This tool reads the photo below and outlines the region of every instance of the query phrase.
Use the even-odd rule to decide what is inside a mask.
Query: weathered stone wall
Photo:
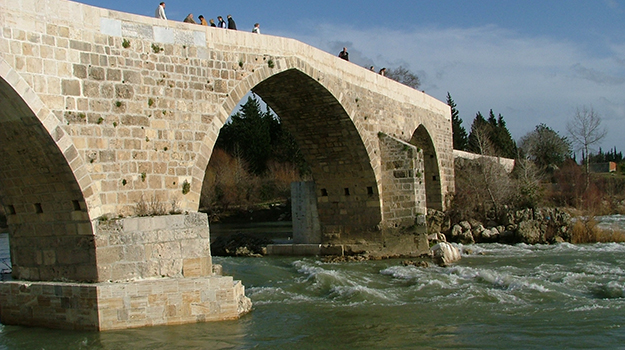
[[[329,199],[320,198],[320,217],[326,228],[339,234],[351,226],[369,228],[384,220],[381,214],[373,215],[367,194],[371,186],[380,207],[381,174],[377,135],[380,131],[409,142],[418,126],[424,126],[432,136],[442,193],[453,192],[453,160],[451,154],[451,126],[448,106],[424,94],[291,39],[222,30],[126,14],[59,0],[30,4],[2,2],[0,42],[0,75],[17,93],[48,132],[67,161],[84,197],[85,208],[92,219],[105,214],[134,215],[135,204],[143,198],[167,201],[175,198],[183,210],[197,210],[204,173],[220,128],[241,98],[250,90],[257,91],[280,115],[287,127],[298,132],[298,140],[315,169],[314,177],[319,190],[326,189]],[[3,203],[14,206],[17,215],[21,215],[24,203],[18,198],[4,194]],[[297,114],[310,106],[304,120],[298,120]],[[23,119],[21,108],[12,119]],[[269,77],[276,77],[275,84],[270,84]],[[82,207],[83,198],[77,198],[78,204]]]
[[[4,324],[9,324],[80,330],[109,330],[161,325],[172,325],[220,320],[234,319],[250,310],[251,304],[249,300],[244,294],[244,288],[239,281],[233,281],[232,277],[213,276],[201,278],[179,278],[155,279],[125,283],[62,283],[38,282],[28,283],[13,281],[0,283],[0,321]]]
[[[515,159],[506,158],[483,155],[474,153],[457,150],[453,150],[453,154],[454,158],[459,158],[473,160],[477,159],[482,158],[488,159],[504,167],[505,171],[509,173],[514,169],[515,163]]]
[[[125,218],[94,222],[94,231],[96,235],[96,252],[98,272],[98,281],[117,281],[134,280],[158,277],[191,277],[208,276],[212,274],[208,222],[207,215],[203,213],[192,213],[188,214]]]
[[[308,244],[321,243],[321,232],[317,208],[317,196],[314,182],[310,181],[301,181],[291,183],[291,202],[293,239],[293,243],[298,244]]]
[[[384,206],[387,225],[392,226],[410,226],[415,224],[415,219],[418,214],[425,214],[427,210],[424,179],[424,169],[423,152],[412,145],[380,133],[380,146],[383,163],[382,164],[385,173],[383,185],[384,201],[390,203]]]

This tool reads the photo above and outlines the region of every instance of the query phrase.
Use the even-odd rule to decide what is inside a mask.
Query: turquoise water
[[[0,349],[367,349],[598,349],[625,349],[625,244],[559,245],[542,246],[485,244],[460,247],[472,251],[457,264],[449,268],[402,266],[399,260],[372,261],[360,263],[324,263],[314,258],[214,258],[224,266],[224,273],[242,280],[254,305],[253,311],[240,320],[169,327],[155,327],[100,333],[62,331],[12,326],[0,326]]]

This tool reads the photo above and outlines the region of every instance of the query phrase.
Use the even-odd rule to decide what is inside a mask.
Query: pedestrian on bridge
[[[349,55],[346,49],[346,47],[344,47],[342,51],[339,53],[338,57],[347,61],[349,61]]]
[[[252,28],[252,33],[260,34],[260,32],[259,23],[255,23],[254,26],[253,30]]]
[[[160,2],[160,3],[155,12],[155,17],[161,19],[167,20],[167,18],[165,12],[165,2]]]
[[[236,24],[231,15],[227,15],[228,29],[237,30]]]
[[[188,23],[197,24],[194,19],[192,13],[188,14],[183,21],[184,22]]]

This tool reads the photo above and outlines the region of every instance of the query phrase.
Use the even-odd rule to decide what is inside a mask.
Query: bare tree
[[[398,81],[398,82],[418,90],[421,84],[419,77],[415,74],[410,71],[406,68],[402,66],[397,67],[399,68],[393,69],[389,69],[385,75],[389,78]]]
[[[607,135],[607,130],[601,126],[601,117],[594,111],[592,107],[589,109],[585,106],[579,109],[578,107],[575,115],[572,120],[567,123],[567,130],[577,148],[582,150],[582,157],[585,161],[586,179],[586,188],[588,188],[590,180],[589,169],[589,163],[588,159],[589,155],[589,149],[603,139]]]

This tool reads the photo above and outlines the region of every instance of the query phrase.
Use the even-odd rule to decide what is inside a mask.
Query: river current
[[[154,327],[106,332],[78,332],[0,325],[0,349],[399,349],[625,349],[625,243],[574,245],[564,243],[555,245],[518,245],[482,244],[459,247],[466,252],[459,263],[447,268],[402,266],[400,260],[390,260],[344,263],[325,263],[315,258],[276,257],[254,258],[214,258],[215,263],[223,264],[224,273],[242,280],[254,305],[253,311],[239,320],[178,326]]]

